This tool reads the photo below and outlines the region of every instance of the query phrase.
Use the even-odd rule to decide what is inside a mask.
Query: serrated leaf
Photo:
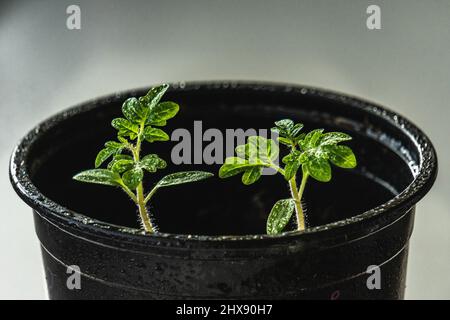
[[[266,228],[266,232],[270,235],[274,235],[280,233],[286,226],[291,218],[293,212],[295,208],[295,201],[292,199],[284,199],[276,202],[271,211],[268,218]]]
[[[353,152],[349,147],[342,145],[329,145],[324,147],[328,155],[330,161],[335,165],[342,168],[349,168],[347,169],[355,168],[357,164],[356,158]]]
[[[304,163],[303,166],[311,177],[321,182],[327,182],[331,180],[331,168],[329,163],[327,159],[321,158],[311,158],[308,162]]]
[[[132,169],[127,171],[122,175],[122,179],[124,183],[128,188],[133,189],[131,190],[136,189],[140,182],[142,182],[143,178],[143,171],[140,167],[136,167]]]
[[[182,184],[192,182],[203,180],[209,178],[213,176],[213,174],[208,172],[200,171],[187,171],[185,172],[179,172],[171,174],[168,175],[163,178],[157,183],[156,187],[160,188],[161,187],[165,187],[169,186]]]
[[[136,124],[138,124],[146,120],[147,116],[148,116],[149,108],[145,107],[138,99],[133,97],[134,98],[129,98],[123,103],[122,107],[122,111],[126,118],[130,121]]]
[[[144,134],[143,136],[145,140],[149,142],[162,141],[167,141],[170,139],[167,133],[160,129],[151,127],[146,127],[144,130]]]
[[[122,173],[129,170],[133,168],[135,164],[133,160],[125,159],[121,159],[114,161],[114,162],[111,167],[111,169],[113,172]]]
[[[163,169],[167,167],[167,163],[157,155],[155,154],[149,154],[141,159],[140,164],[144,169],[152,173],[156,172],[158,168],[159,169]]]
[[[88,183],[99,184],[113,186],[120,186],[120,175],[109,170],[105,169],[90,169],[92,170],[87,170],[79,173],[72,178],[75,180]]]
[[[140,102],[144,103],[148,109],[150,109],[157,105],[169,87],[169,85],[167,84],[163,84],[158,86],[157,86],[150,89],[146,95],[140,98]]]
[[[177,114],[179,110],[179,105],[173,102],[167,101],[158,104],[150,108],[150,113],[146,124],[157,126],[162,126],[166,125],[166,120],[173,118]]]
[[[256,166],[251,168],[250,168],[245,171],[242,177],[242,181],[244,185],[249,185],[255,183],[261,176],[263,169],[263,167]]]
[[[117,149],[115,148],[108,147],[103,149],[97,154],[95,161],[95,168],[97,168],[101,166],[103,162],[116,153],[117,153]]]
[[[117,118],[112,120],[112,126],[120,132],[117,133],[121,136],[129,136],[132,140],[136,138],[139,132],[139,126],[124,118]]]
[[[228,157],[223,164],[219,170],[219,178],[227,178],[236,175],[249,169],[253,167],[260,167],[267,166],[266,164],[258,160],[251,162],[248,160],[237,157]]]
[[[340,132],[328,132],[324,134],[323,133],[320,143],[321,146],[330,145],[334,145],[341,142],[346,141],[352,140],[352,138],[350,135]]]

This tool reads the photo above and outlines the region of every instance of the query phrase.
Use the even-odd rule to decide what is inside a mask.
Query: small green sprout
[[[201,171],[180,172],[167,175],[156,184],[151,191],[145,194],[143,184],[144,172],[152,173],[166,168],[167,163],[156,154],[149,154],[141,157],[141,145],[143,141],[152,142],[169,140],[168,134],[157,127],[165,126],[168,120],[174,117],[179,111],[179,105],[170,101],[159,102],[169,86],[165,84],[151,89],[145,96],[138,98],[133,97],[126,100],[121,107],[125,118],[117,118],[112,120],[112,126],[118,130],[118,141],[109,141],[105,143],[105,147],[99,152],[95,160],[95,169],[84,171],[77,174],[73,178],[78,181],[118,187],[125,191],[137,206],[139,210],[140,219],[144,229],[148,233],[155,233],[155,227],[152,223],[146,206],[158,189],[170,186],[202,180],[214,175],[210,173]],[[99,168],[104,162],[112,157],[105,170]]]
[[[281,233],[290,220],[295,209],[296,214],[297,230],[301,231],[306,228],[304,211],[302,205],[302,196],[309,176],[321,182],[329,182],[332,176],[330,163],[342,168],[355,168],[357,163],[354,153],[349,147],[338,143],[353,139],[348,134],[337,132],[330,132],[324,133],[322,129],[316,129],[306,134],[301,132],[303,124],[294,124],[293,120],[285,119],[276,122],[272,131],[278,133],[278,142],[289,148],[289,154],[282,158],[284,168],[279,167],[275,162],[279,154],[279,148],[274,140],[258,136],[252,136],[247,139],[247,143],[239,146],[235,149],[237,157],[228,157],[219,170],[219,178],[227,178],[242,173],[242,181],[246,186],[255,183],[261,176],[264,168],[271,168],[282,174],[289,184],[291,198],[279,200],[275,203],[268,217],[266,228],[267,233],[271,235]],[[298,189],[296,177],[300,167],[302,172],[300,187]]]

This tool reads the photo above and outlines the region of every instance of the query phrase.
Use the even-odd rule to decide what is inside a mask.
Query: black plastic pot
[[[91,167],[96,153],[104,141],[113,136],[115,131],[109,125],[111,119],[119,115],[122,101],[129,96],[142,95],[145,90],[133,90],[90,101],[70,109],[47,120],[30,132],[13,152],[10,170],[12,184],[19,195],[33,209],[36,229],[41,245],[50,299],[93,298],[233,298],[258,299],[309,298],[332,299],[370,298],[398,299],[404,296],[409,238],[413,228],[415,205],[431,188],[437,173],[437,159],[432,145],[423,132],[406,119],[375,104],[337,93],[309,87],[262,83],[217,82],[173,85],[164,99],[177,101],[181,106],[180,114],[171,122],[169,130],[182,127],[193,130],[193,120],[203,120],[203,128],[270,128],[275,120],[287,117],[305,123],[306,129],[322,128],[347,132],[355,138],[350,143],[358,158],[358,168],[354,170],[334,169],[332,183],[310,182],[305,195],[309,228],[304,232],[290,232],[277,236],[264,235],[265,220],[274,202],[288,195],[287,187],[280,176],[267,176],[251,187],[242,186],[239,178],[223,180],[215,178],[200,183],[163,190],[156,196],[151,209],[161,232],[150,236],[143,235],[138,229],[136,210],[125,194],[107,187],[82,184],[72,180],[73,174]],[[66,287],[69,265],[78,265],[81,271],[81,290]],[[365,272],[372,265],[379,266],[382,289],[368,289],[367,280],[372,274]],[[174,143],[151,144],[151,149],[168,160]],[[201,169],[217,172],[218,165],[174,165],[171,170]],[[150,184],[160,177],[149,177]]]

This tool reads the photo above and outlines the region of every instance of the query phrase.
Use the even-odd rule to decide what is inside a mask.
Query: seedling
[[[202,180],[214,175],[210,173],[201,171],[189,171],[170,174],[162,178],[146,195],[143,186],[144,172],[153,173],[166,167],[167,163],[156,154],[149,154],[141,157],[141,146],[144,141],[151,143],[159,141],[168,141],[169,137],[167,133],[156,127],[162,127],[166,125],[168,120],[174,117],[179,111],[179,105],[171,101],[159,102],[168,88],[167,84],[152,88],[145,96],[138,98],[133,97],[126,100],[122,106],[122,111],[125,117],[112,119],[112,126],[118,130],[117,141],[109,141],[105,143],[105,147],[99,152],[95,160],[95,169],[87,170],[79,173],[73,177],[77,181],[119,187],[127,194],[138,207],[140,219],[144,229],[148,234],[156,231],[146,207],[154,194],[161,188]],[[112,157],[106,169],[99,168],[104,162]]]
[[[353,139],[348,134],[337,132],[324,133],[322,129],[316,129],[306,134],[300,132],[304,125],[299,123],[295,124],[292,120],[285,119],[276,122],[272,131],[278,133],[278,141],[289,148],[289,153],[282,160],[284,168],[279,167],[275,162],[279,155],[279,147],[274,140],[258,136],[249,137],[246,144],[238,146],[235,150],[237,157],[227,157],[219,172],[219,177],[226,178],[242,173],[242,182],[246,185],[252,184],[259,180],[264,168],[271,168],[282,174],[288,183],[291,194],[291,198],[279,200],[275,203],[268,217],[266,228],[267,233],[271,235],[281,233],[290,220],[295,209],[297,227],[299,231],[306,229],[305,216],[302,204],[302,198],[308,178],[311,177],[321,182],[329,182],[332,176],[330,163],[342,168],[355,168],[357,163],[354,153],[349,147],[338,143]],[[297,174],[301,167],[302,174],[300,188],[297,187]]]

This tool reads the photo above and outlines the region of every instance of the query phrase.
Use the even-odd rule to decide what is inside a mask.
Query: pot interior
[[[211,128],[219,129],[226,138],[226,129],[271,129],[274,121],[285,118],[304,123],[306,131],[317,128],[323,128],[327,131],[341,131],[351,134],[354,139],[346,144],[352,147],[357,157],[358,167],[352,171],[333,167],[332,182],[324,183],[309,179],[304,196],[308,226],[318,226],[358,215],[393,198],[413,181],[413,170],[418,164],[419,154],[410,139],[396,126],[359,108],[350,107],[347,101],[300,92],[268,91],[242,88],[232,89],[209,88],[200,90],[172,90],[166,94],[165,100],[173,100],[180,104],[181,110],[164,130],[169,133],[178,128],[186,128],[191,134],[191,141],[198,140],[199,135],[194,136],[194,121],[202,120],[202,133]],[[82,183],[72,180],[72,176],[80,171],[93,168],[95,157],[105,141],[114,139],[116,132],[110,125],[111,119],[121,116],[121,102],[131,94],[123,94],[91,104],[82,112],[77,112],[41,133],[38,140],[34,143],[27,161],[32,181],[45,196],[68,209],[105,222],[128,227],[139,228],[137,209],[121,190],[110,187]],[[245,187],[240,180],[241,175],[223,180],[216,177],[220,164],[191,164],[171,165],[171,151],[178,141],[145,143],[143,154],[157,153],[169,163],[168,169],[152,174],[147,174],[145,180],[146,190],[168,173],[189,170],[203,170],[215,173],[215,177],[205,181],[161,189],[154,197],[149,209],[160,231],[170,233],[206,235],[231,235],[264,234],[267,216],[276,200],[290,197],[287,184],[281,175],[263,176],[257,183]],[[192,144],[191,152],[192,158],[199,149]],[[208,145],[209,141],[203,143],[203,148]]]

